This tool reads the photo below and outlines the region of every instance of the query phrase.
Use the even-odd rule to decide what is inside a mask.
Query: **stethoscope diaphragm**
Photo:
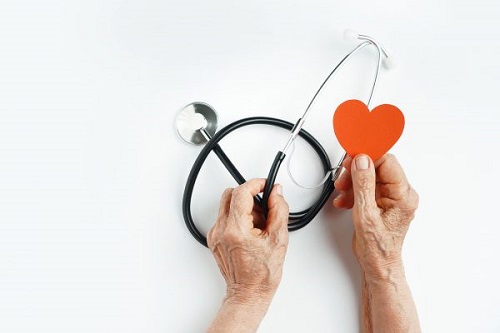
[[[218,116],[214,109],[208,104],[200,102],[195,102],[187,105],[181,109],[176,118],[176,126],[177,132],[181,138],[189,144],[198,145],[202,145],[206,143],[207,139],[199,129],[204,129],[211,137],[215,134],[218,124]]]

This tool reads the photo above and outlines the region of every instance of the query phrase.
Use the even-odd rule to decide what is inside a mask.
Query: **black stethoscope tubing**
[[[206,238],[198,229],[193,219],[191,211],[191,204],[192,196],[195,184],[200,171],[208,155],[213,151],[228,171],[239,185],[243,184],[246,180],[237,169],[224,152],[218,143],[226,136],[230,133],[239,128],[252,125],[267,125],[279,127],[290,131],[294,128],[295,124],[280,119],[269,117],[251,117],[236,121],[226,126],[217,132],[207,143],[201,151],[196,160],[188,176],[184,191],[182,202],[182,210],[185,223],[192,236],[201,244],[207,247],[207,242]],[[321,193],[317,200],[308,208],[299,212],[290,212],[289,218],[288,231],[294,231],[303,228],[316,216],[330,196],[334,189],[333,181],[326,181],[323,186]],[[329,172],[332,168],[328,155],[320,143],[309,133],[301,128],[299,134],[316,152],[321,162],[324,172]],[[278,152],[271,168],[266,184],[273,184],[279,167],[285,156],[282,152]],[[264,189],[264,199],[257,197],[255,199],[256,203],[262,205],[267,202],[270,189]],[[267,208],[263,207],[264,213]]]

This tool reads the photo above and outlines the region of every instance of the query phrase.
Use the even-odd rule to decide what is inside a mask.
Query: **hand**
[[[343,164],[345,168],[344,172],[334,184],[340,192],[333,203],[336,208],[353,208],[353,222],[355,230],[353,238],[353,249],[356,257],[367,277],[377,278],[386,275],[388,269],[402,269],[401,252],[404,239],[418,204],[418,195],[410,185],[400,165],[393,155],[386,154],[374,163],[367,155],[357,155],[354,161],[347,157]]]
[[[288,232],[287,228],[289,208],[282,194],[281,185],[275,185],[269,197],[269,210],[266,222],[258,206],[254,205],[253,197],[263,190],[265,183],[265,179],[253,179],[234,189],[228,189],[223,193],[220,204],[219,214],[215,224],[208,234],[207,239],[209,248],[213,253],[227,284],[227,291],[226,300],[242,304],[258,302],[269,303],[273,296],[281,280],[283,264],[288,244]]]

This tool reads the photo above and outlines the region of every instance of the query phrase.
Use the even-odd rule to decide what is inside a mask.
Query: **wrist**
[[[404,278],[405,276],[404,268],[401,256],[399,256],[388,260],[376,260],[365,264],[361,264],[361,268],[364,274],[367,283],[379,282],[381,283],[390,282],[395,279]]]
[[[239,332],[243,333],[250,332],[256,332],[268,309],[272,297],[268,297],[250,293],[245,293],[238,289],[237,291],[231,290],[228,286],[228,292],[223,301],[222,305],[216,318],[207,332],[215,332],[219,333],[224,332]]]
[[[401,260],[396,262],[384,263],[380,263],[376,265],[372,265],[369,270],[363,270],[364,277],[366,282],[369,287],[378,286],[389,284],[395,284],[399,282],[406,279],[403,263]]]
[[[227,286],[226,296],[224,299],[224,303],[232,305],[244,306],[252,308],[263,308],[267,309],[274,295],[274,291],[264,288],[256,287],[240,286],[242,285],[235,286],[231,286]]]

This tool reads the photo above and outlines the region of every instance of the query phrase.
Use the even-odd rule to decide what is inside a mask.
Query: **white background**
[[[393,72],[384,71],[373,104],[392,103],[404,110],[407,124],[402,138],[393,149],[421,197],[420,208],[407,237],[404,254],[407,274],[425,332],[500,332],[499,213],[500,117],[497,103],[500,79],[500,2],[492,0],[464,1],[165,1],[47,1],[1,0],[0,13],[0,332],[198,332],[206,329],[216,312],[224,293],[224,284],[211,254],[190,236],[181,217],[181,201],[185,179],[200,149],[181,142],[174,129],[175,114],[186,104],[200,99],[218,110],[221,127],[246,116],[265,115],[296,121],[324,77],[355,44],[341,40],[342,30],[348,27],[375,37],[396,55],[400,66]],[[328,204],[310,225],[292,234],[282,284],[261,327],[261,332],[359,332],[360,275],[350,248],[352,229],[349,212],[336,211]],[[305,126],[322,142],[335,163],[341,154],[330,126],[334,108],[347,98],[366,99],[374,64],[372,50],[360,53],[327,90]],[[236,133],[221,144],[246,178],[264,177],[274,155],[286,138],[284,131],[256,127]],[[214,156],[210,158],[201,174],[193,201],[193,214],[205,232],[213,222],[222,189],[235,184]],[[292,168],[299,179],[309,184],[321,178],[318,162],[307,147],[299,143]],[[283,168],[279,178],[293,211],[307,205],[317,194],[294,187]]]

